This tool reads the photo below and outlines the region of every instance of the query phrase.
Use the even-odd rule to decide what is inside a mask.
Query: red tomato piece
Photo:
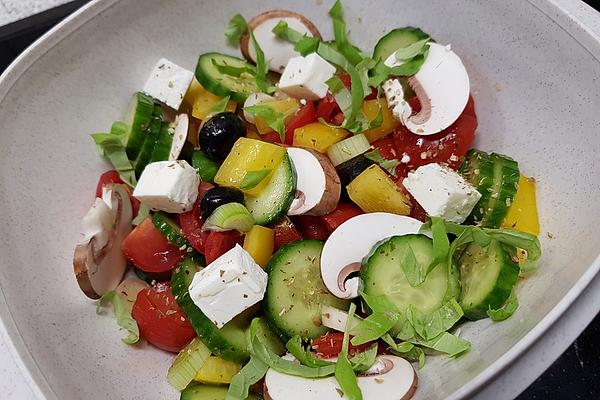
[[[278,132],[269,132],[261,135],[260,136],[263,141],[272,143],[277,144],[281,144],[281,138]]]
[[[343,223],[349,219],[355,216],[360,215],[364,213],[359,207],[353,204],[349,203],[340,203],[334,211],[326,215],[321,217],[329,231],[332,232]]]
[[[124,181],[120,177],[118,171],[114,170],[110,170],[105,172],[101,175],[97,184],[96,191],[96,197],[102,197],[102,191],[104,186],[110,183],[124,184]]]
[[[185,257],[186,253],[168,241],[164,235],[154,227],[151,217],[147,217],[126,237],[122,244],[122,250],[124,254],[133,264],[144,272],[155,273],[159,273],[171,271]]]
[[[343,339],[343,332],[330,332],[325,335],[313,340],[310,347],[320,356],[326,358],[330,358],[338,356],[342,349]],[[350,342],[348,348],[348,354],[352,355],[356,353],[364,351],[372,346],[373,342],[368,342],[354,347]]]
[[[159,283],[155,287],[142,290],[138,294],[132,310],[132,316],[137,323],[142,337],[155,346],[166,351],[177,353],[194,338],[196,337],[196,333],[185,315],[177,303],[171,289],[169,283]]]
[[[428,163],[443,163],[448,164],[450,168],[457,169],[461,164],[474,139],[476,129],[478,124],[474,109],[474,103],[471,97],[460,117],[448,128],[434,135],[425,136],[415,135],[403,126],[398,127],[393,136],[397,158],[401,158],[405,153],[410,159],[407,164],[400,164],[397,173],[404,178],[408,172]],[[420,107],[417,99],[408,100],[416,113]]]
[[[274,232],[274,252],[278,251],[285,244],[304,239],[297,229],[292,221],[289,218],[285,217],[275,224],[270,227]]]
[[[325,240],[329,237],[330,233],[321,217],[313,216],[301,215],[294,218],[295,224],[298,228],[298,230],[305,239]]]
[[[231,249],[237,244],[243,244],[243,236],[236,231],[227,231],[225,232],[210,232],[205,241],[205,253],[204,253],[207,265]]]
[[[286,124],[285,137],[285,144],[292,145],[294,136],[295,129],[299,128],[313,122],[317,122],[317,113],[314,105],[312,101],[307,101],[306,105],[305,105],[298,110],[293,118]]]
[[[332,94],[328,92],[326,96],[322,99],[318,101],[316,109],[318,119],[322,119],[329,123],[332,123],[332,119],[334,115],[341,113],[341,111],[334,98]]]
[[[132,207],[132,217],[135,218],[137,217],[141,203],[137,198],[133,197],[133,189],[129,186],[125,184],[123,186],[128,193],[130,202]]]
[[[202,230],[203,220],[202,222],[200,204],[205,193],[214,187],[211,183],[205,182],[201,182],[199,186],[199,191],[197,199],[192,210],[188,212],[179,214],[178,219],[184,236],[194,249],[204,254],[205,248],[205,242],[210,232]]]

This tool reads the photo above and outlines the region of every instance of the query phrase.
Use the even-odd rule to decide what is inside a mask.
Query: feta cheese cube
[[[239,314],[263,299],[267,285],[267,274],[253,259],[249,253],[240,246],[236,246],[215,260],[205,268],[195,274],[189,288],[190,297],[203,313],[220,328]]]
[[[152,72],[146,82],[142,91],[152,97],[172,108],[178,110],[188,89],[194,77],[193,73],[162,57],[155,66]]]
[[[430,216],[436,216],[455,223],[463,223],[481,197],[480,192],[455,171],[434,162],[420,167],[414,172],[408,173],[402,184]]]
[[[313,53],[304,57],[300,56],[291,58],[286,66],[279,83],[279,88],[289,96],[300,99],[315,100],[323,98],[327,93],[328,87],[325,82],[334,75],[336,68],[329,63],[317,54]]]
[[[191,210],[198,195],[198,191],[199,179],[196,170],[184,160],[177,161],[162,161],[149,164],[145,167],[132,195],[137,198],[142,203],[154,210],[161,210],[170,213],[181,213]]]

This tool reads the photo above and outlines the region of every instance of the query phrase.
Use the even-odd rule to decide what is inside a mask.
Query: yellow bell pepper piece
[[[264,189],[270,180],[274,172],[281,162],[286,154],[286,150],[282,147],[269,143],[258,140],[246,138],[242,137],[235,142],[233,147],[229,154],[220,167],[213,181],[221,186],[239,188],[245,193],[251,195],[257,195]],[[252,171],[261,171],[269,169],[272,172],[253,188],[245,189],[240,188],[246,175]]]
[[[192,116],[200,120],[204,120],[209,116],[209,112],[217,103],[223,99],[223,97],[215,95],[204,88],[194,79],[184,98],[184,102],[192,105]],[[237,106],[236,102],[229,100],[224,111],[235,112]]]
[[[372,165],[356,177],[347,187],[348,194],[351,200],[355,203],[365,212],[387,212],[402,215],[408,215],[412,209],[408,198],[382,168],[377,165]]]
[[[293,117],[295,113],[298,110],[299,106],[297,99],[289,98],[290,99],[278,100],[274,100],[262,102],[259,104],[269,106],[275,110],[282,113],[286,115],[286,123],[287,119]],[[255,125],[258,131],[262,135],[274,131],[267,123],[265,120],[259,117],[255,117]]]
[[[225,360],[217,356],[210,356],[205,362],[194,378],[195,381],[210,384],[229,384],[233,376],[239,372],[241,368],[241,364],[234,362]]]
[[[502,223],[502,227],[526,232],[538,236],[540,231],[540,228],[536,203],[535,179],[526,177],[521,175],[519,180],[518,189],[512,204],[507,214]]]
[[[257,264],[264,268],[272,256],[274,247],[274,232],[272,229],[258,225],[254,225],[252,229],[246,234],[244,239],[243,248],[250,254]]]
[[[367,118],[369,122],[375,119],[381,109],[383,120],[382,124],[376,128],[369,129],[363,132],[369,141],[371,143],[386,136],[395,130],[400,124],[400,122],[393,118],[392,112],[388,107],[386,99],[380,98],[381,99],[376,99],[364,101],[361,107],[363,112]]]
[[[313,149],[322,153],[326,153],[327,149],[332,145],[346,138],[350,133],[344,129],[338,128],[334,128],[318,122],[314,122],[294,130],[293,146]]]

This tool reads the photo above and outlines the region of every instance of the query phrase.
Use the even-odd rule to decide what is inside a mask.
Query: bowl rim
[[[600,254],[560,301],[526,334],[502,356],[468,382],[450,395],[447,400],[462,399],[474,394],[517,359],[553,325],[574,302],[600,271]],[[40,58],[64,40],[98,15],[121,2],[123,0],[92,0],[59,23],[39,38],[13,61],[0,77],[0,104],[4,101],[18,79]],[[600,13],[581,1],[573,2],[566,0],[527,0],[530,4],[544,14],[580,44],[600,63]],[[4,326],[8,336],[7,346],[37,400],[48,400],[58,398],[22,337],[13,317],[1,285],[0,286],[0,325]]]

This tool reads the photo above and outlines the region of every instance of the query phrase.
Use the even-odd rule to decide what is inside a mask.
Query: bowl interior
[[[331,2],[282,0],[257,2],[175,0],[168,2],[123,0],[115,3],[39,57],[14,84],[0,104],[0,201],[4,223],[0,224],[0,284],[16,327],[53,393],[45,393],[50,398],[176,398],[164,379],[172,355],[148,347],[134,348],[122,344],[113,318],[95,315],[94,305],[81,294],[72,274],[71,258],[74,245],[79,239],[79,221],[91,204],[98,174],[108,167],[97,154],[88,134],[108,130],[112,121],[121,118],[131,93],[140,89],[156,60],[163,56],[193,71],[198,54],[214,50],[237,54],[237,50],[226,47],[223,34],[228,18],[239,12],[249,18],[262,10],[286,8],[306,14],[328,38],[332,35],[327,11]],[[530,2],[380,1],[375,8],[368,2],[345,0],[344,5],[352,40],[365,49],[371,49],[378,37],[392,28],[407,25],[421,26],[441,43],[451,43],[468,68],[479,121],[477,147],[510,155],[519,161],[523,173],[537,178],[544,255],[540,270],[532,277],[519,283],[520,310],[503,324],[486,321],[464,324],[461,333],[473,343],[471,352],[457,360],[431,356],[420,374],[419,398],[445,398],[473,380],[522,339],[560,301],[590,267],[599,254],[600,236],[595,233],[600,219],[599,132],[600,85],[598,60]]]

